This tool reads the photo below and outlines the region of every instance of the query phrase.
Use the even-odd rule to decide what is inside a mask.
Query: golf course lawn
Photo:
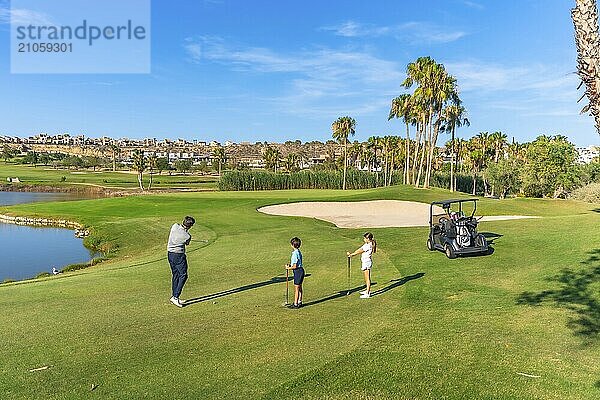
[[[50,166],[39,165],[35,167],[30,165],[0,163],[0,183],[6,182],[6,179],[18,177],[23,184],[36,185],[63,186],[76,186],[87,185],[98,186],[115,189],[135,189],[139,188],[136,171],[104,171],[57,169]],[[159,175],[156,171],[153,176],[153,189],[178,188],[201,190],[215,190],[217,185],[217,177],[173,173],[169,175],[166,171]],[[149,175],[146,171],[143,175],[144,186],[147,187],[149,183]]]
[[[358,299],[363,284],[358,258],[352,263],[351,295],[347,297],[346,252],[361,246],[363,229],[341,229],[317,219],[263,215],[255,210],[260,206],[300,201],[348,201],[386,199],[426,202],[458,196],[442,189],[419,190],[401,186],[358,191],[215,192],[171,194],[0,207],[1,214],[68,218],[92,227],[91,239],[117,250],[114,258],[87,269],[36,280],[0,285],[0,398],[5,399],[255,399],[600,399],[600,205],[561,200],[532,199],[480,200],[478,215],[531,215],[543,218],[481,223],[480,231],[495,236],[492,255],[448,260],[443,253],[426,250],[427,228],[372,228],[379,247],[374,257],[372,299]],[[181,310],[169,303],[171,274],[166,258],[166,242],[170,226],[187,215],[193,215],[197,222],[190,232],[194,239],[188,248],[189,278],[181,297],[191,303]],[[289,238],[300,236],[306,271],[304,309],[292,310],[282,307],[285,298],[284,267],[291,253]]]

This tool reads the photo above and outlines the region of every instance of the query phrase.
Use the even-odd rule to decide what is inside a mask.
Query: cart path
[[[258,209],[259,212],[271,215],[308,217],[323,220],[334,224],[340,228],[374,228],[397,227],[419,227],[428,226],[430,205],[426,203],[392,200],[377,200],[373,201],[343,202],[301,202],[266,206]],[[528,218],[539,218],[533,216],[511,215],[503,216],[485,216],[480,221],[489,221],[510,220]],[[442,208],[435,206],[434,213],[439,214],[444,212]]]

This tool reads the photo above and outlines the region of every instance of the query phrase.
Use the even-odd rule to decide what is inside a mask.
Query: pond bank
[[[57,219],[39,218],[23,217],[0,214],[0,222],[13,224],[17,225],[36,226],[57,227],[71,229],[75,229],[75,237],[85,237],[89,235],[89,230],[82,225],[76,222],[65,220]]]
[[[133,194],[131,191],[120,189],[114,189],[92,185],[66,185],[62,186],[44,185],[35,185],[19,183],[0,183],[0,191],[13,192],[28,192],[51,193],[71,193],[88,194],[96,196],[115,197]]]

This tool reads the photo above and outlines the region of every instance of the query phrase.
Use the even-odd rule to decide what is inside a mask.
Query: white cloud
[[[462,4],[463,4],[468,7],[480,10],[482,10],[485,8],[482,4],[472,1],[466,0],[462,0]]]
[[[7,4],[0,4],[0,24],[9,24],[26,25],[52,25],[52,19],[47,14],[27,9],[19,9],[15,8],[11,9]]]
[[[541,92],[555,89],[572,91],[578,86],[578,79],[577,75],[570,73],[568,67],[561,68],[556,66],[534,65],[522,65],[512,66],[474,61],[465,61],[461,62],[449,62],[444,64],[449,73],[456,77],[460,88],[462,92],[475,91],[487,92],[502,91],[513,92],[517,91]]]
[[[342,115],[357,117],[369,115],[386,117],[391,99],[404,91],[399,84],[405,79],[405,63],[396,62],[381,58],[369,51],[325,48],[307,49],[295,52],[280,52],[261,47],[235,46],[218,37],[188,38],[184,45],[190,60],[195,63],[217,63],[232,71],[247,74],[272,74],[275,85],[268,93],[252,94],[237,100],[263,104],[265,110],[287,113],[311,119],[332,118]],[[577,115],[581,105],[576,103],[579,94],[576,90],[579,78],[569,70],[570,66],[540,65],[508,65],[471,60],[448,62],[437,60],[444,63],[449,73],[456,76],[465,106],[481,115],[488,113],[510,114],[524,118],[542,117],[555,118]]]
[[[563,123],[565,119],[576,119],[583,104],[578,104],[577,101],[582,92],[577,91],[579,80],[576,74],[571,72],[572,67],[568,66],[544,65],[531,65],[511,66],[473,61],[455,63],[445,63],[447,70],[456,77],[462,93],[461,97],[468,108],[475,108],[480,116],[486,113],[508,116],[513,119],[517,118],[550,120]]]
[[[350,20],[338,25],[328,26],[320,28],[320,30],[333,32],[336,36],[351,37],[378,37],[389,36],[401,41],[407,42],[415,45],[420,44],[447,43],[455,41],[465,36],[465,32],[458,30],[447,30],[439,26],[430,23],[420,22],[408,22],[403,24],[391,26],[377,26],[370,24],[365,24]]]
[[[366,114],[382,110],[400,90],[400,84],[404,77],[403,67],[394,62],[382,59],[368,52],[319,48],[291,53],[283,53],[260,47],[235,47],[216,37],[187,38],[184,45],[190,60],[195,63],[218,63],[228,67],[233,71],[263,74],[277,74],[277,82],[282,82],[278,88],[280,94],[269,99],[262,99],[272,105],[294,113],[312,116],[316,113],[324,114]]]

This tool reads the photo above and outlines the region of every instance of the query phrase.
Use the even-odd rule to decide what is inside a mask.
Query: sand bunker
[[[430,205],[425,203],[393,200],[377,200],[373,201],[347,202],[303,202],[266,206],[258,209],[258,211],[269,215],[292,216],[311,217],[330,222],[341,228],[372,228],[395,227],[413,227],[428,226]],[[536,217],[512,215],[510,216],[485,216],[480,221],[493,221]],[[440,207],[434,207],[434,213],[444,213]]]

